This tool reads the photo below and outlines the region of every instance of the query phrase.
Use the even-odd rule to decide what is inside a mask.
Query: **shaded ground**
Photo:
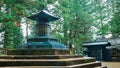
[[[109,68],[120,68],[120,62],[102,62],[102,66],[107,66]]]

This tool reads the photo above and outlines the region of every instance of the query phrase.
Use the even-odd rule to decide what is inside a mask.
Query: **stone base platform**
[[[65,55],[69,54],[69,50],[55,49],[39,49],[35,48],[37,49],[11,49],[7,50],[7,55]]]
[[[96,66],[100,66],[100,62],[93,62],[91,63],[86,63],[85,65],[83,64],[84,65],[80,64],[76,65],[64,66],[11,66],[7,67],[9,66],[3,67],[0,68],[94,68]],[[99,68],[108,68],[106,67],[96,67]]]
[[[0,68],[92,68],[96,67],[100,68],[104,68],[105,67],[101,67],[101,62],[95,62],[97,61],[93,58],[80,56],[81,55],[69,55],[69,50],[53,49],[10,49],[12,50],[7,50],[7,55],[0,55]]]
[[[99,66],[101,66],[101,62],[96,62],[94,58],[87,57],[85,58],[79,55],[73,55],[75,56],[69,55],[1,55],[0,58],[0,68],[93,68],[95,67],[104,68]]]
[[[2,55],[1,54],[0,59],[61,59],[74,58],[82,58],[84,56],[76,55]]]

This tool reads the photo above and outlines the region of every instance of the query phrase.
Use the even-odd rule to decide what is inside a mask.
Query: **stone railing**
[[[3,48],[0,48],[0,55],[7,55],[7,49]]]

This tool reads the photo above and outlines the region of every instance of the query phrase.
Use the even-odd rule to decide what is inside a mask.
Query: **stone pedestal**
[[[55,49],[11,49],[7,51],[7,55],[69,55],[69,50]]]

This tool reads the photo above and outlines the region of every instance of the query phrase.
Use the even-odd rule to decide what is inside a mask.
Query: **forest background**
[[[52,29],[51,27],[51,36],[57,38],[61,42],[68,46],[68,45],[72,44],[75,48],[78,53],[82,50],[82,44],[86,42],[106,39],[111,38],[116,38],[120,37],[120,4],[120,0],[0,0],[0,34],[2,34],[0,38],[3,39],[0,41],[0,45],[3,45],[4,48],[10,48],[8,49],[15,48],[21,45],[26,42],[26,39],[34,36],[34,28],[35,22],[25,18],[33,14],[40,12],[44,4],[44,9],[57,16],[61,19],[57,20],[59,21],[51,22]],[[23,30],[23,26],[24,24],[25,28]],[[26,32],[23,31],[25,30]],[[30,31],[30,35],[29,33]]]

